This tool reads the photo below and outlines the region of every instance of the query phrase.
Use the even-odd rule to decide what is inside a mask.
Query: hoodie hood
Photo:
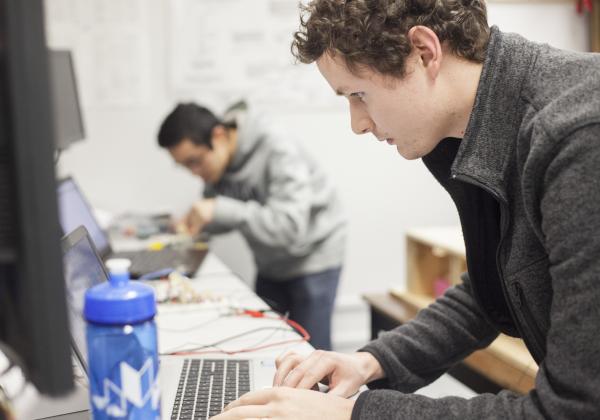
[[[230,164],[227,169],[227,172],[236,172],[239,168],[243,167],[247,160],[252,155],[254,151],[267,136],[269,125],[265,116],[255,111],[250,109],[245,101],[241,101],[228,108],[223,117],[223,122],[228,123],[235,122],[237,129],[237,146]]]

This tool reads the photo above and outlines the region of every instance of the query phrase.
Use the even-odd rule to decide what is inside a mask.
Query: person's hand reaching
[[[276,361],[277,370],[273,382],[273,386],[279,386],[306,389],[312,389],[314,385],[321,381],[329,386],[328,394],[344,397],[349,397],[355,394],[362,385],[376,379],[382,378],[384,374],[378,362],[370,353],[362,352],[347,354],[317,350],[307,357],[299,355],[293,352],[289,352],[280,357]]]
[[[178,229],[186,229],[187,233],[192,236],[196,236],[204,229],[205,225],[211,222],[214,219],[215,199],[202,199],[193,204],[192,208],[178,225]]]

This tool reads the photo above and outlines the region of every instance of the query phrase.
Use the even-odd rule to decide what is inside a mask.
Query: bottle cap
[[[105,264],[110,273],[129,273],[129,269],[131,265],[131,260],[124,258],[113,258],[108,260],[107,260]]]
[[[153,289],[145,284],[129,281],[129,271],[130,261],[126,259],[112,259],[105,262],[110,272],[110,281],[99,284],[87,290],[85,296],[84,315],[87,320],[95,323],[113,325],[137,323],[152,319],[156,313],[156,304]]]
[[[109,278],[110,282],[116,285],[123,284],[127,283],[130,279],[129,272],[129,267],[131,266],[131,262],[129,259],[121,258],[116,258],[114,259],[110,259],[105,262],[106,266],[109,271]]]

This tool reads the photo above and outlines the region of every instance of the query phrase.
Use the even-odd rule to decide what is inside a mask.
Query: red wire
[[[297,339],[285,340],[254,347],[229,351],[220,349],[215,350],[197,351],[184,351],[169,353],[172,355],[188,355],[211,354],[221,354],[234,355],[240,353],[245,353],[286,344],[297,343],[310,340],[310,334],[297,322],[281,316],[275,317],[268,317],[262,311],[250,310],[242,310],[242,314],[256,318],[278,319],[282,320],[294,330],[301,334],[301,338]]]
[[[276,319],[283,320],[287,324],[300,333],[307,342],[310,338],[310,334],[298,323],[288,318],[284,317],[280,315],[276,317],[272,317],[266,316],[264,310],[260,310],[242,309],[241,314],[247,315],[251,317],[257,318]]]

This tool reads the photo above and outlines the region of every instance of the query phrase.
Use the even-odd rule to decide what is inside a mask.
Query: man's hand
[[[354,401],[315,391],[279,387],[249,392],[227,406],[222,414],[210,419],[214,420],[268,419],[273,420],[324,420],[350,420]]]
[[[210,223],[214,218],[215,199],[203,199],[194,203],[192,207],[183,220],[183,222],[189,234],[194,236],[201,232],[206,224]]]
[[[346,354],[317,350],[307,357],[292,352],[288,352],[276,360],[277,371],[274,378],[273,385],[287,387],[306,389],[310,389],[320,381],[327,383],[329,387],[328,394],[346,397],[354,395],[362,385],[376,379],[384,378],[384,373],[379,363],[370,353],[362,352]]]

